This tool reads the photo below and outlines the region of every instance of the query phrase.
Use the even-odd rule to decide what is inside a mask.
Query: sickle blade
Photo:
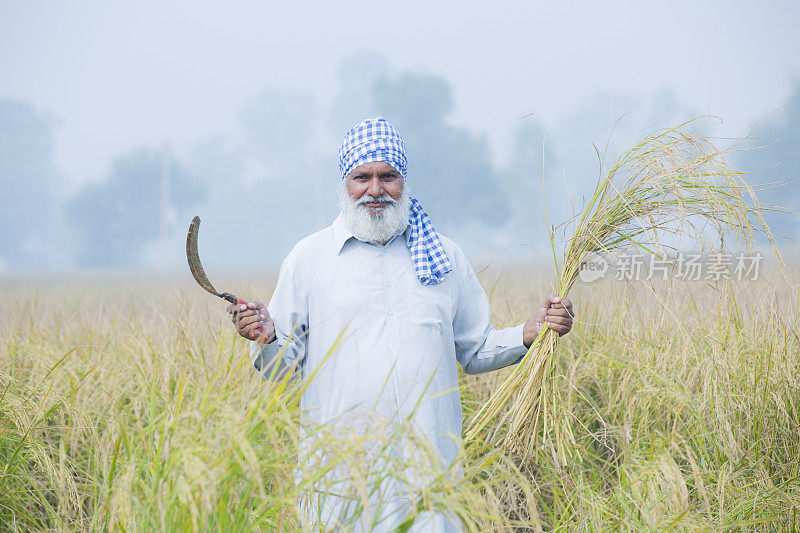
[[[216,290],[210,282],[207,277],[200,261],[197,244],[200,221],[199,217],[195,216],[190,224],[187,236],[186,248],[187,258],[190,270],[194,278],[200,286],[208,292],[217,296],[222,297]]]

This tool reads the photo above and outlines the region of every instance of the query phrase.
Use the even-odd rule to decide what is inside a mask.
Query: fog
[[[429,59],[420,45],[365,47],[355,35],[319,52],[326,66],[308,60],[309,50],[286,47],[282,53],[295,56],[298,75],[285,81],[256,74],[270,65],[231,59],[240,81],[205,98],[200,106],[189,84],[203,84],[209,73],[198,74],[196,65],[209,60],[206,48],[188,49],[181,43],[183,32],[197,42],[196,30],[175,26],[171,35],[164,34],[157,4],[142,6],[140,17],[153,15],[152,29],[168,56],[181,49],[182,57],[171,64],[180,83],[162,88],[173,98],[137,93],[141,79],[113,101],[128,96],[174,123],[173,111],[190,117],[181,128],[164,127],[148,109],[152,129],[108,105],[107,96],[98,88],[96,107],[84,97],[73,102],[63,96],[88,79],[101,81],[108,58],[64,59],[82,66],[73,73],[58,60],[42,58],[42,44],[33,42],[58,14],[69,27],[60,29],[67,50],[76,47],[87,24],[119,19],[120,13],[94,4],[77,9],[86,19],[60,12],[33,17],[32,9],[5,3],[3,28],[9,29],[0,45],[0,110],[0,273],[59,273],[91,269],[135,269],[177,271],[185,268],[184,241],[190,219],[201,216],[200,253],[207,267],[218,269],[275,269],[298,239],[329,224],[337,214],[337,148],[346,129],[368,116],[382,115],[395,125],[407,142],[410,184],[438,230],[457,241],[472,259],[487,261],[511,247],[521,261],[536,258],[549,240],[544,214],[554,224],[578,210],[601,170],[595,145],[608,161],[642,136],[697,115],[715,115],[702,120],[701,130],[726,145],[750,135],[733,157],[733,165],[749,172],[752,184],[780,183],[759,193],[762,201],[800,210],[800,142],[800,84],[792,77],[798,74],[797,39],[780,32],[797,10],[792,6],[770,8],[776,28],[754,27],[722,56],[682,58],[708,76],[655,79],[646,84],[622,76],[618,85],[590,81],[573,67],[527,68],[522,61],[535,51],[508,47],[502,24],[484,29],[499,40],[497,52],[509,51],[517,60],[500,59],[509,75],[482,84],[477,98],[472,76],[443,66],[439,51]],[[597,39],[601,33],[581,35],[582,42],[599,62],[635,67],[657,59],[642,51]],[[693,91],[759,61],[742,55],[746,47],[772,69],[767,77],[726,89],[739,95],[738,106],[729,106],[732,96],[724,91]],[[725,12],[693,8],[686,4],[675,8],[688,16],[729,21],[716,29],[720,38],[732,36],[749,15],[741,4]],[[794,245],[800,236],[797,216],[769,216],[784,245]],[[697,35],[697,28],[678,27],[675,40],[694,39],[699,50],[711,51],[715,36]],[[525,74],[529,87],[571,86],[560,95],[548,90],[530,91],[529,98],[505,86]],[[573,58],[573,46],[553,41],[547,56]],[[630,34],[641,36],[653,13],[643,12]],[[240,43],[218,42],[218,54],[238,55]],[[547,14],[565,29],[572,15],[568,11]],[[146,76],[147,55],[129,66]],[[89,123],[107,128],[78,139]],[[177,86],[184,87],[191,112],[180,101]],[[210,25],[214,20],[206,5],[198,9]],[[56,79],[59,84],[44,90],[35,83]],[[105,33],[111,51],[122,42]],[[465,57],[454,55],[453,65],[470,64]],[[238,13],[243,28],[250,28],[246,13]],[[733,120],[715,111],[728,108]],[[609,22],[620,11],[608,9]],[[476,53],[467,43],[462,54]],[[576,23],[589,24],[584,13]],[[754,67],[748,78],[763,73]],[[306,71],[319,68],[317,78]],[[108,112],[120,120],[103,119]]]

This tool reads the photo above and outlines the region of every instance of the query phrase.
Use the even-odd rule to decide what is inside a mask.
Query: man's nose
[[[379,177],[375,177],[370,180],[369,187],[367,191],[370,196],[377,197],[382,195],[384,191],[383,192],[383,187],[381,181]]]

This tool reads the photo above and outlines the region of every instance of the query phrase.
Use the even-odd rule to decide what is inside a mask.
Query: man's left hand
[[[555,331],[560,335],[564,335],[571,330],[575,314],[570,299],[560,299],[556,294],[551,294],[543,300],[533,317],[523,326],[523,342],[527,349],[530,347],[533,341],[538,335],[542,328],[546,326]]]

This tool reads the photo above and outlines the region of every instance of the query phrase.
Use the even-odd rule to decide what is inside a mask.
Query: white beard
[[[357,200],[353,199],[347,190],[345,182],[343,179],[338,190],[339,204],[349,229],[357,239],[372,243],[385,243],[405,228],[408,223],[411,203],[410,189],[405,182],[399,201],[386,194],[376,197],[366,194]],[[379,211],[369,209],[363,204],[378,201],[388,203]]]

